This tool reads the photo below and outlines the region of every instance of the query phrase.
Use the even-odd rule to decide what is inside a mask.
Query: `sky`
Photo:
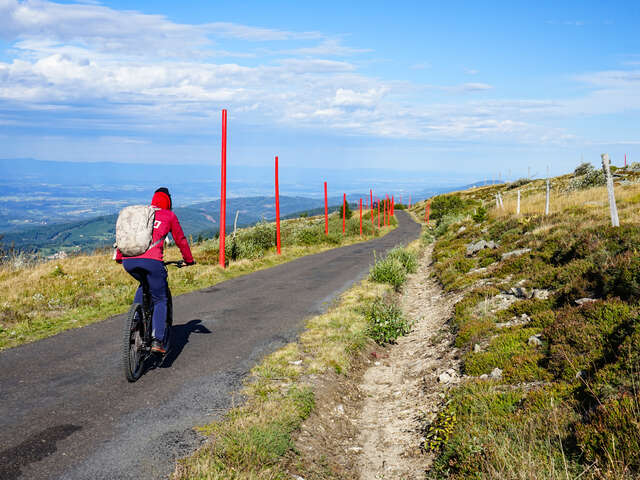
[[[100,1],[66,2],[0,0],[0,157],[83,162],[103,161],[180,164],[217,164],[220,160],[220,120],[222,108],[229,110],[229,161],[241,165],[270,165],[279,154],[281,167],[348,168],[387,168],[438,172],[481,178],[512,178],[570,171],[583,159],[598,164],[601,153],[608,152],[616,164],[640,159],[640,2],[542,1],[336,1],[310,2],[288,1]]]

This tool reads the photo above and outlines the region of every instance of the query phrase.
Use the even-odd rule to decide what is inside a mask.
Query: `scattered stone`
[[[502,260],[504,260],[513,257],[519,256],[529,252],[532,250],[529,248],[522,248],[524,249],[519,249],[508,252],[502,254]]]
[[[295,480],[305,480],[305,478],[298,475],[292,474],[292,478]]]
[[[486,374],[481,374],[479,378],[483,380],[485,380],[489,378],[490,377]]]
[[[474,344],[473,348],[473,352],[475,353],[479,353],[483,351],[480,345],[478,344]]]
[[[588,298],[584,297],[586,298],[582,298],[575,300],[575,303],[581,306],[582,305],[590,303],[597,301],[597,300],[592,298]]]
[[[466,232],[466,227],[464,226],[462,226],[458,229],[457,234],[460,234],[464,232],[465,230]]]
[[[288,362],[291,366],[292,365],[298,366],[302,364],[302,360],[298,360],[294,361],[290,361]]]
[[[345,411],[344,407],[342,404],[338,404],[335,408],[334,411],[339,415],[344,415]]]
[[[533,297],[534,299],[545,300],[549,298],[551,294],[552,293],[548,290],[540,289],[534,289],[533,293]]]
[[[443,383],[445,384],[450,382],[452,379],[451,375],[450,375],[446,372],[442,372],[438,377],[438,382]]]
[[[519,299],[529,299],[533,297],[534,293],[534,291],[523,287],[517,286],[518,287],[514,287],[510,288],[507,292],[504,293],[510,294],[514,296]]]
[[[536,348],[542,346],[543,343],[541,339],[542,335],[540,334],[535,334],[537,335],[533,335],[528,338],[528,345],[536,347]]]
[[[467,272],[468,275],[481,273],[485,273],[488,269],[487,267],[483,267],[479,268],[473,269]]]
[[[493,241],[489,241],[481,240],[477,242],[467,245],[466,252],[467,256],[471,256],[480,251],[486,248],[494,249],[498,248],[498,244]]]
[[[527,314],[523,313],[520,317],[514,317],[510,320],[506,322],[497,323],[496,326],[498,328],[506,328],[510,327],[523,325],[527,324],[531,322],[531,318]]]
[[[502,377],[502,370],[499,368],[497,367],[493,369],[490,375],[491,378],[496,379],[501,379]]]

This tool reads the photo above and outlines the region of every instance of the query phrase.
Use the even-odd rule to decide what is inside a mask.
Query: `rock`
[[[490,377],[486,374],[481,374],[479,378],[483,380],[487,379]]]
[[[498,245],[493,241],[489,241],[481,240],[477,242],[467,245],[466,252],[467,256],[471,256],[483,249],[487,248],[494,249],[498,248]]]
[[[531,318],[527,314],[523,314],[519,317],[512,317],[512,319],[506,322],[498,323],[496,325],[497,328],[506,328],[514,326],[518,326],[527,324],[531,322]]]
[[[292,365],[298,366],[302,364],[302,360],[298,360],[294,361],[290,361],[288,362],[291,366]]]
[[[474,344],[473,348],[473,352],[475,353],[479,353],[482,352],[482,349],[479,344]]]
[[[542,334],[535,334],[537,335],[533,335],[528,338],[528,345],[536,347],[536,348],[542,346],[543,343],[541,339]]]
[[[345,412],[344,407],[342,404],[338,404],[334,409],[335,413],[339,415],[344,415]]]
[[[529,248],[522,248],[524,249],[519,249],[508,252],[502,254],[502,260],[504,260],[513,257],[522,255],[526,253],[528,253],[532,250]]]
[[[491,378],[496,379],[501,379],[502,377],[502,370],[499,368],[497,367],[493,369],[490,375]]]
[[[363,451],[363,448],[358,446],[354,446],[352,447],[351,447],[347,450],[349,451],[357,453],[359,453]]]
[[[533,298],[541,300],[545,300],[549,298],[551,294],[552,293],[548,290],[540,289],[534,289],[533,294]]]
[[[295,480],[305,480],[305,478],[298,475],[292,474],[292,478]]]
[[[438,377],[438,381],[445,384],[450,382],[452,378],[447,372],[442,372]]]
[[[575,303],[579,305],[582,305],[590,303],[597,301],[597,300],[592,298],[588,298],[584,297],[586,298],[582,298],[575,300]]]
[[[455,377],[457,374],[457,372],[452,368],[451,368],[446,371],[451,377]]]
[[[464,226],[462,226],[458,229],[457,234],[460,234],[464,232],[465,230],[466,232],[466,227]]]
[[[510,291],[505,292],[505,293],[513,295],[517,298],[522,299],[529,299],[533,297],[535,291],[527,289],[523,287],[517,286],[518,287],[513,287],[508,290]]]

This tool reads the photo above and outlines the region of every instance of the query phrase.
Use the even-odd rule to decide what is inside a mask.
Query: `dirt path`
[[[420,451],[421,437],[420,426],[435,416],[447,388],[458,381],[459,362],[456,349],[451,346],[453,338],[447,324],[457,297],[443,293],[436,281],[430,277],[430,270],[432,247],[429,247],[421,259],[418,272],[410,276],[404,288],[401,303],[403,310],[415,323],[411,333],[399,339],[397,344],[385,350],[388,356],[375,362],[365,372],[360,387],[364,397],[360,413],[354,421],[355,430],[359,432],[356,443],[361,449],[357,462],[361,480],[422,479],[431,459]],[[439,381],[438,377],[448,370],[447,374]]]

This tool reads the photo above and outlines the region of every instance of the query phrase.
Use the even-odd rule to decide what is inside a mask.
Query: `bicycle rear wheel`
[[[123,334],[123,340],[122,363],[126,377],[129,382],[135,382],[140,378],[143,372],[146,355],[144,347],[144,318],[142,305],[138,303],[134,303],[127,315],[125,322]]]

